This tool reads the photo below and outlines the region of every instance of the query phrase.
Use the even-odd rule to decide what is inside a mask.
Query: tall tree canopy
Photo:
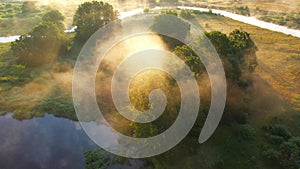
[[[43,22],[52,22],[56,24],[62,28],[60,29],[64,29],[64,27],[63,22],[65,18],[58,10],[51,10],[45,14],[42,19]]]
[[[22,10],[22,13],[26,13],[34,11],[36,9],[35,4],[35,2],[31,1],[26,1],[24,2],[23,2],[21,10]]]
[[[76,33],[77,33],[76,38],[81,41],[84,42],[94,33],[101,27],[118,18],[118,11],[114,10],[113,6],[109,4],[104,2],[93,1],[91,2],[86,2],[80,5],[77,10],[74,16],[73,23],[74,26],[77,26]]]
[[[52,11],[47,12],[43,18],[43,21],[35,27],[28,34],[20,36],[20,39],[12,43],[11,46],[14,56],[17,57],[19,62],[30,67],[37,67],[46,65],[52,62],[58,55],[62,54],[65,44],[65,38],[64,27],[62,22],[64,18],[59,12],[55,10],[50,10]]]
[[[246,32],[239,29],[236,29],[229,34],[229,36],[218,31],[206,32],[206,35],[210,40],[219,54],[223,61],[227,76],[231,79],[236,81],[242,85],[248,83],[249,79],[248,75],[254,71],[257,65],[256,52],[257,48],[251,38],[249,33]]]
[[[171,49],[175,49],[177,47],[175,46],[180,46],[184,44],[178,40],[176,39],[185,40],[190,31],[190,24],[184,21],[176,16],[168,14],[162,14],[154,18],[153,24],[151,26],[151,30],[158,33],[165,34],[160,36],[162,37],[162,38]],[[163,35],[171,35],[176,38],[173,38]]]

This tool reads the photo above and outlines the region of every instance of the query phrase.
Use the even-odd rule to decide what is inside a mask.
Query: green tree
[[[239,29],[236,29],[229,34],[229,36],[218,31],[207,32],[205,33],[208,38],[212,43],[218,53],[221,57],[223,61],[226,73],[228,78],[237,82],[241,86],[248,86],[251,82],[249,74],[253,72],[257,66],[257,61],[256,54],[257,48],[255,44],[252,40],[249,33],[246,32]]]
[[[200,58],[194,53],[192,49],[185,45],[181,46],[177,46],[173,52],[176,56],[180,57],[191,70],[197,78],[205,69],[204,66],[202,63]],[[179,71],[180,73],[180,70]]]
[[[51,16],[51,13],[55,13],[58,11],[50,11],[44,15],[46,16],[42,22],[35,27],[34,27],[32,31],[25,35],[22,35],[19,40],[11,44],[12,51],[14,56],[18,58],[19,63],[23,64],[30,67],[38,67],[46,65],[52,63],[58,55],[62,55],[65,51],[65,36],[63,24],[62,22],[62,18],[58,18],[61,20],[51,19],[47,16]]]
[[[64,29],[63,20],[64,22],[65,17],[57,10],[51,10],[45,14],[42,18],[42,21],[45,22],[52,22],[56,24],[62,28],[60,29]]]
[[[276,124],[274,125],[269,125],[264,127],[263,129],[267,132],[266,135],[268,140],[271,145],[271,148],[267,149],[264,153],[265,156],[269,159],[274,160],[279,163],[282,168],[295,169],[299,169],[300,167],[300,137],[294,137],[291,133],[287,128],[287,127],[283,125]]]
[[[86,2],[80,5],[77,10],[74,16],[73,23],[74,26],[77,26],[76,33],[76,38],[80,41],[84,42],[94,33],[100,28],[112,21],[117,19],[118,15],[118,11],[114,10],[113,6],[109,4],[104,2],[93,1],[91,2]]]
[[[21,8],[22,12],[22,13],[26,13],[34,11],[36,9],[35,4],[35,2],[31,1],[26,1],[24,2],[23,3]]]
[[[251,38],[249,33],[241,30],[242,29],[236,29],[230,33],[229,36],[230,41],[233,43],[233,47],[244,50],[250,49],[255,47],[255,45]]]
[[[232,47],[230,41],[227,36],[227,35],[221,32],[217,31],[213,31],[211,32],[206,32],[205,34],[206,36],[211,42],[215,48],[219,55],[221,55],[221,57],[225,57],[230,54],[231,51],[232,53]]]
[[[159,33],[164,35],[160,35],[163,39],[168,45],[172,50],[176,48],[176,46],[182,46],[183,44],[180,40],[184,41],[190,31],[190,24],[177,17],[173,15],[163,14],[160,15],[154,18],[153,24],[151,26],[151,30]],[[174,37],[175,38],[172,38],[168,36],[163,36],[166,35],[170,35]]]

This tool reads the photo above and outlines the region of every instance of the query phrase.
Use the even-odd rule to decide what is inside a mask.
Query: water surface
[[[58,169],[80,169],[84,168],[84,152],[95,149],[97,147],[84,132],[79,124],[70,120],[55,117],[51,115],[47,115],[42,118],[35,118],[31,120],[18,121],[12,118],[10,114],[4,116],[0,116],[0,169]]]

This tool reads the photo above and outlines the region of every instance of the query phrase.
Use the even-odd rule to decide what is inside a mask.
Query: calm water
[[[10,114],[5,116],[0,116],[0,169],[58,169],[80,169],[84,168],[84,152],[97,148],[97,147],[88,137],[83,131],[78,123],[65,119],[55,117],[51,115],[47,115],[42,118],[35,118],[31,120],[18,121],[12,118]]]
[[[4,116],[0,116],[0,169],[84,169],[84,152],[99,148],[96,144],[92,142],[82,129],[79,123],[66,119],[54,117],[53,115],[47,115],[41,118],[36,118],[29,120],[19,121],[12,118],[10,114]],[[129,160],[130,164],[113,164],[108,167],[108,169],[134,169],[143,168],[143,162],[139,160]],[[104,125],[97,126],[92,122],[90,123],[84,123],[89,126],[102,129]],[[107,137],[112,141],[117,138],[111,137]],[[110,157],[112,156],[108,153],[107,153]]]

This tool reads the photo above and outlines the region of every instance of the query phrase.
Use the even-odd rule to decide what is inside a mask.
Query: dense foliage
[[[295,169],[299,169],[300,167],[300,137],[292,136],[291,132],[283,125],[276,124],[272,125],[268,125],[263,127],[263,128],[266,133],[266,137],[269,143],[270,143],[270,147],[264,151],[264,155],[269,159],[275,161],[280,164],[281,168]]]
[[[210,40],[214,46],[218,53],[222,59],[226,72],[227,78],[231,79],[235,81],[242,86],[248,86],[252,80],[248,77],[255,69],[257,65],[256,54],[257,48],[251,38],[249,33],[243,31],[239,29],[232,31],[227,37],[227,35],[217,31],[207,32],[206,35]]]
[[[114,10],[113,6],[107,3],[100,1],[93,1],[91,2],[86,2],[80,5],[77,10],[74,16],[73,21],[73,26],[77,26],[76,33],[76,38],[80,41],[84,42],[94,33],[101,27],[107,24],[112,21],[117,19],[118,15],[118,11]]]
[[[173,14],[169,14],[168,10],[166,14],[162,14],[156,17],[155,18],[151,27],[152,31],[161,33],[159,34],[169,47],[171,49],[175,49],[176,46],[178,46],[182,45],[190,31],[190,25],[177,17],[177,12],[175,17]],[[181,40],[182,41],[178,41],[177,39]],[[170,35],[168,36],[165,35]]]
[[[57,56],[64,54],[66,52],[65,43],[65,38],[64,27],[62,22],[64,18],[61,13],[55,10],[52,10],[45,14],[41,23],[34,27],[32,31],[27,34],[21,36],[20,39],[12,43],[11,48],[15,57],[19,58],[19,63],[23,64],[30,67],[38,67],[50,64],[55,60]]]
[[[31,12],[35,10],[36,10],[35,3],[36,2],[30,1],[25,1],[22,6],[22,13],[26,13]]]

